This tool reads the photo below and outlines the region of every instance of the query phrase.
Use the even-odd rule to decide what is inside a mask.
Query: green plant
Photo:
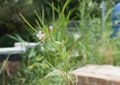
[[[35,10],[36,15],[38,19],[36,22],[38,26],[39,29],[35,29],[35,27],[34,27],[24,18],[22,14],[20,14],[21,18],[26,22],[31,29],[28,31],[33,32],[30,34],[37,34],[38,32],[38,35],[36,39],[40,44],[44,44],[36,50],[37,54],[35,59],[35,61],[37,57],[37,60],[39,60],[34,62],[34,57],[32,60],[33,64],[28,67],[33,70],[32,71],[32,72],[36,72],[35,74],[37,75],[35,80],[36,81],[40,81],[40,82],[38,83],[43,83],[38,75],[42,74],[41,77],[42,79],[42,80],[47,78],[45,77],[42,78],[42,76],[43,74],[43,76],[51,74],[53,74],[55,75],[57,71],[57,75],[61,75],[62,78],[63,76],[63,81],[65,78],[64,84],[68,85],[68,83],[70,84],[69,80],[70,81],[72,82],[72,81],[69,75],[69,71],[71,70],[71,56],[73,53],[79,40],[79,37],[75,39],[74,40],[73,35],[68,35],[67,29],[67,25],[69,21],[70,16],[72,12],[70,10],[67,16],[66,14],[65,16],[64,12],[67,6],[70,2],[72,0],[67,0],[61,11],[61,13],[55,9],[58,9],[54,7],[54,4],[50,5],[52,6],[53,14],[53,27],[48,27],[45,23],[42,17],[44,17],[44,15],[40,16]],[[58,12],[59,16],[57,20],[55,20],[54,11]],[[41,64],[45,65],[48,67],[44,69],[44,65],[42,69],[43,70],[39,69],[41,66]],[[41,71],[46,71],[42,73],[41,73]],[[31,76],[33,73],[30,72]],[[34,81],[30,83],[33,83],[34,85]],[[33,53],[34,55],[34,52],[30,52]],[[37,70],[38,72],[34,71]],[[31,63],[30,61],[29,65]]]
[[[20,14],[21,17],[26,23],[29,27],[28,28],[29,33],[33,36],[36,42],[40,44],[40,45],[35,48],[29,50],[23,57],[22,67],[20,73],[19,78],[16,80],[22,82],[23,85],[35,85],[33,84],[40,85],[70,85],[70,84],[75,82],[76,78],[74,79],[70,74],[73,69],[77,68],[86,64],[109,64],[120,65],[119,60],[119,40],[113,39],[110,38],[111,28],[111,23],[110,19],[111,7],[107,5],[109,8],[105,17],[106,23],[106,28],[103,32],[102,29],[102,25],[101,16],[99,13],[99,16],[95,16],[95,14],[91,15],[96,7],[95,5],[93,8],[89,8],[89,3],[94,2],[91,0],[86,0],[88,1],[82,0],[80,1],[79,10],[80,14],[78,14],[80,18],[80,23],[78,27],[77,26],[77,31],[73,32],[67,30],[67,26],[70,20],[70,16],[75,11],[71,10],[66,14],[65,15],[65,10],[71,0],[67,0],[64,6],[63,6],[62,10],[56,7],[55,7],[54,3],[50,4],[52,8],[52,15],[50,24],[52,24],[53,25],[49,27],[46,23],[46,20],[44,14],[45,13],[39,14],[39,12],[35,11],[35,13],[37,17],[36,21],[36,25],[34,25],[30,24],[28,20],[25,18],[23,14]],[[59,16],[57,17],[55,16],[56,12]],[[110,3],[108,0],[107,4]],[[100,10],[98,10],[99,12],[100,13]]]

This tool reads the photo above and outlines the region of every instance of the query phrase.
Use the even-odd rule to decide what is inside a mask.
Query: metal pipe
[[[20,47],[31,48],[35,47],[41,44],[38,43],[30,42],[31,43],[27,42],[17,42],[13,45],[16,47]]]
[[[106,20],[105,21],[106,9],[106,1],[103,0],[100,6],[102,14],[102,32],[105,30]]]
[[[26,48],[24,47],[10,47],[8,48],[0,48],[0,54],[21,54],[26,52]]]

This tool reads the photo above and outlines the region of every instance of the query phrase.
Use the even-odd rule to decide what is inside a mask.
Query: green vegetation
[[[107,64],[120,65],[119,60],[120,60],[119,53],[119,39],[113,39],[110,37],[111,31],[112,33],[111,26],[111,17],[112,4],[114,4],[110,1],[107,1],[107,12],[105,16],[105,28],[102,28],[102,21],[101,10],[98,6],[99,3],[93,2],[93,0],[79,0],[79,5],[77,5],[77,8],[71,8],[67,10],[72,0],[68,0],[61,6],[58,5],[57,7],[55,3],[47,3],[52,8],[48,8],[52,11],[48,11],[49,16],[46,17],[46,11],[38,11],[37,9],[32,11],[36,18],[33,23],[23,12],[19,13],[21,19],[27,25],[26,27],[29,38],[30,36],[37,43],[41,44],[33,49],[29,49],[28,52],[23,55],[23,57],[20,70],[13,79],[8,79],[6,83],[7,83],[7,85],[56,85],[70,85],[74,83],[77,79],[76,78],[71,76],[70,73],[74,69],[87,64]],[[76,29],[74,30],[68,30],[68,25],[71,20],[79,19],[75,17],[77,16],[80,20],[79,24],[75,27],[70,27],[70,29]],[[18,40],[23,38],[21,35],[17,36]],[[78,10],[77,11],[73,18],[72,18],[74,11]],[[2,80],[3,81],[5,81],[3,75]],[[22,41],[27,41],[23,39]],[[38,4],[38,2],[36,3],[33,4]],[[34,34],[38,34],[37,36]],[[14,37],[15,40],[16,38],[17,37]],[[41,0],[37,0],[40,1],[39,4]],[[48,25],[53,25],[51,26]]]

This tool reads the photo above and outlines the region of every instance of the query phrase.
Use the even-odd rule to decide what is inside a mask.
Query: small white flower
[[[45,38],[45,34],[43,33],[42,32],[42,31],[40,31],[36,34],[37,35],[35,36],[41,40],[44,36]]]
[[[51,31],[53,30],[53,26],[51,24],[49,27],[50,32]]]
[[[91,2],[87,5],[90,7],[94,6],[93,5],[93,3]]]
[[[81,35],[77,33],[75,34],[74,35],[74,39],[75,41],[79,39],[81,36]]]

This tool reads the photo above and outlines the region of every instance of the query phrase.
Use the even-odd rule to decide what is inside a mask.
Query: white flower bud
[[[53,30],[53,26],[51,24],[49,27],[50,32],[51,31]]]
[[[43,33],[42,32],[42,31],[40,31],[36,34],[37,35],[35,36],[41,40],[44,36],[45,38],[45,34]]]

